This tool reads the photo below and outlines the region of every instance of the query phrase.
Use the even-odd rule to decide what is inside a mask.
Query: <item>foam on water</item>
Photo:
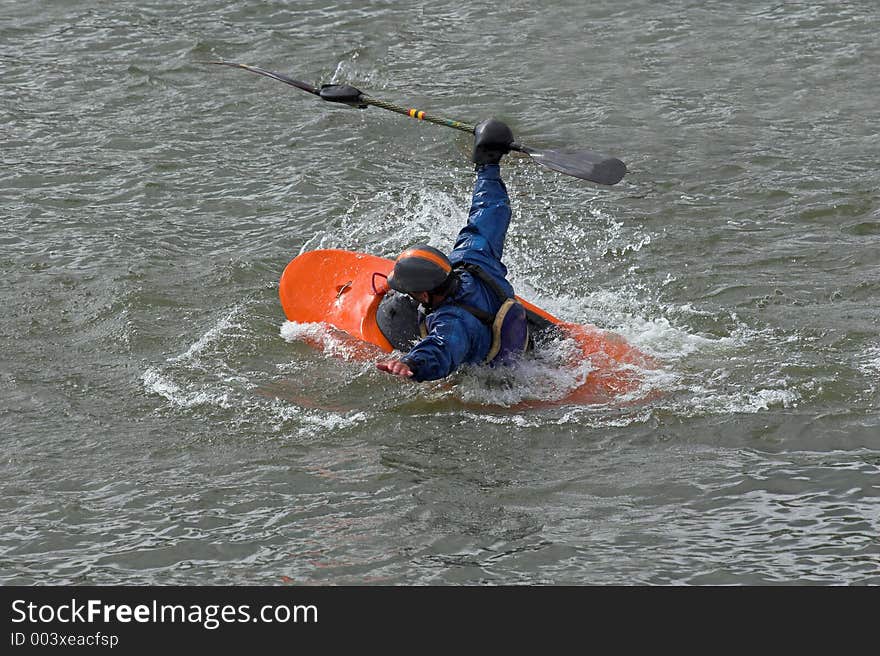
[[[877,345],[866,350],[860,363],[861,369],[867,373],[872,374],[876,377],[880,372],[880,345]]]
[[[156,369],[150,368],[145,371],[141,377],[145,390],[149,393],[158,395],[166,399],[173,407],[182,408],[190,408],[205,405],[228,409],[234,407],[230,392],[218,389],[211,390],[195,385],[187,385],[183,386],[174,381],[171,376],[163,373]]]
[[[300,252],[324,248],[337,248],[358,251],[368,250],[373,254],[392,257],[415,243],[428,243],[444,250],[451,248],[453,238],[467,219],[467,213],[462,207],[462,202],[451,195],[435,189],[426,190],[413,187],[389,187],[367,197],[354,199],[345,213],[341,226],[337,231],[318,232],[302,246]]]
[[[233,329],[241,329],[241,325],[237,320],[241,316],[245,309],[245,305],[238,305],[234,307],[215,324],[211,327],[201,336],[184,352],[176,356],[169,357],[167,361],[171,363],[186,361],[197,361],[199,357],[207,348],[223,338],[226,333]]]
[[[198,381],[189,383],[175,380],[174,373],[148,369],[141,377],[146,392],[160,396],[167,400],[171,411],[199,411],[210,415],[220,411],[234,411],[234,416],[225,420],[239,426],[250,423],[259,428],[260,432],[267,428],[275,433],[301,438],[314,438],[332,432],[349,428],[367,420],[368,416],[366,412],[337,412],[324,408],[318,409],[302,407],[287,400],[276,398],[266,398],[254,393],[258,388],[250,384],[248,390],[237,389],[228,381],[221,380],[212,382]]]
[[[368,85],[372,88],[383,88],[384,82],[379,71],[372,67],[364,68],[360,63],[361,54],[358,49],[354,49],[346,58],[339,60],[332,74],[327,82],[329,84],[341,84],[358,85],[363,84]]]
[[[348,361],[363,359],[362,353],[366,350],[359,347],[359,343],[346,334],[339,331],[325,323],[300,323],[287,321],[280,327],[280,335],[286,342],[304,342],[320,348],[325,354]]]
[[[875,393],[880,387],[880,344],[867,348],[857,366],[869,379],[869,393]]]
[[[271,375],[245,371],[236,361],[237,356],[254,336],[249,333],[249,307],[242,303],[221,317],[180,354],[167,358],[165,364],[147,368],[140,377],[147,395],[159,396],[167,401],[167,410],[174,412],[191,412],[211,414],[233,411],[234,417],[224,419],[240,426],[249,423],[283,434],[309,438],[356,425],[368,418],[364,412],[308,408],[271,395],[262,386]],[[320,340],[328,356],[350,360],[356,358],[350,343],[339,337],[339,333],[321,324],[298,325],[289,323],[282,328],[282,336],[289,341],[296,339]],[[288,375],[282,371],[282,378]]]
[[[488,409],[506,408],[515,410],[522,404],[552,405],[565,399],[569,393],[583,385],[594,368],[590,360],[584,358],[576,341],[568,336],[557,335],[541,340],[539,347],[514,365],[505,367],[492,368],[476,365],[466,365],[446,380],[429,382],[411,388],[414,394],[431,401],[450,401],[467,406],[484,406]],[[281,329],[282,336],[289,341],[302,341],[323,350],[324,356],[362,365],[359,373],[349,368],[348,375],[371,372],[382,378],[385,374],[375,374],[373,363],[380,353],[364,353],[359,344],[326,324],[300,324],[285,321]],[[638,401],[654,390],[665,385],[668,375],[664,371],[632,369],[645,382],[642,386],[616,399],[621,404]],[[289,372],[296,369],[295,363],[284,369]]]
[[[607,219],[607,229],[598,238],[596,249],[602,257],[608,256],[619,257],[638,252],[643,248],[651,244],[653,240],[652,235],[639,230],[630,235],[624,234],[624,224],[608,216],[603,211],[597,211],[596,216]]]
[[[713,390],[695,386],[691,391],[695,394],[689,404],[691,410],[691,416],[706,414],[726,414],[745,413],[750,414],[773,408],[795,408],[800,398],[800,394],[795,390],[783,388],[776,389],[770,388],[761,388],[751,391],[744,391],[728,394],[720,394]],[[679,411],[687,414],[686,408],[682,407]]]
[[[507,407],[531,401],[552,402],[561,400],[570,392],[583,384],[594,367],[590,361],[579,357],[580,352],[574,339],[567,337],[556,337],[544,341],[536,351],[510,367],[491,368],[482,366],[464,367],[455,379],[455,384],[445,393],[463,403]]]

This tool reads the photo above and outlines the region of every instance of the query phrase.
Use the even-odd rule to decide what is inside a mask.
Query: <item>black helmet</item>
[[[435,290],[446,282],[452,270],[452,265],[446,256],[436,248],[426,245],[416,245],[403,252],[397,259],[393,270],[387,279],[389,286],[398,291],[410,294]]]

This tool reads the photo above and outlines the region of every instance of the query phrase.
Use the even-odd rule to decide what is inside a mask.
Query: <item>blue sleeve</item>
[[[471,339],[465,323],[456,315],[454,310],[436,311],[428,317],[429,334],[415,345],[401,360],[408,365],[414,374],[412,380],[417,382],[441,379],[452,373],[465,361],[472,347]]]
[[[501,263],[504,243],[511,218],[511,211],[508,193],[505,184],[501,178],[499,165],[487,165],[478,169],[467,225],[459,233],[450,257],[453,263],[463,260],[478,264],[502,277],[506,276],[507,270]]]

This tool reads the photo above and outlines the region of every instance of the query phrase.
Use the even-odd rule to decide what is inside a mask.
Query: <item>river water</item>
[[[879,171],[880,15],[873,1],[815,3],[613,0],[492,3],[174,1],[3,2],[0,6],[0,304],[0,428],[6,453],[0,471],[0,582],[7,584],[457,585],[461,584],[880,585],[880,175]],[[570,373],[531,367],[501,386],[474,369],[440,383],[415,385],[386,376],[324,336],[329,349],[315,350],[285,318],[276,293],[281,271],[296,254],[316,248],[342,248],[389,256],[420,240],[448,249],[466,214],[473,180],[469,135],[372,108],[361,111],[325,103],[291,87],[239,70],[203,65],[214,58],[248,62],[313,83],[349,83],[380,99],[471,122],[497,115],[529,146],[588,148],[621,157],[630,169],[624,181],[610,189],[560,175],[519,156],[506,158],[504,172],[515,210],[505,257],[518,293],[562,318],[614,331],[659,361],[646,400],[516,409],[518,399],[549,399]]]

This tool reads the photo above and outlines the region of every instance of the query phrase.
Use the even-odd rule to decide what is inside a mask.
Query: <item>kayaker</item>
[[[511,148],[514,140],[511,128],[497,119],[488,119],[476,125],[472,159],[475,165],[476,181],[467,224],[462,228],[448,257],[436,248],[422,244],[407,249],[399,256],[387,281],[390,288],[408,295],[422,306],[421,338],[403,357],[382,360],[376,364],[380,370],[416,381],[443,379],[464,364],[473,363],[499,364],[512,362],[525,350],[528,340],[528,328],[525,310],[515,299],[512,287],[506,279],[507,269],[500,259],[511,216],[509,197],[500,173],[500,160]]]

